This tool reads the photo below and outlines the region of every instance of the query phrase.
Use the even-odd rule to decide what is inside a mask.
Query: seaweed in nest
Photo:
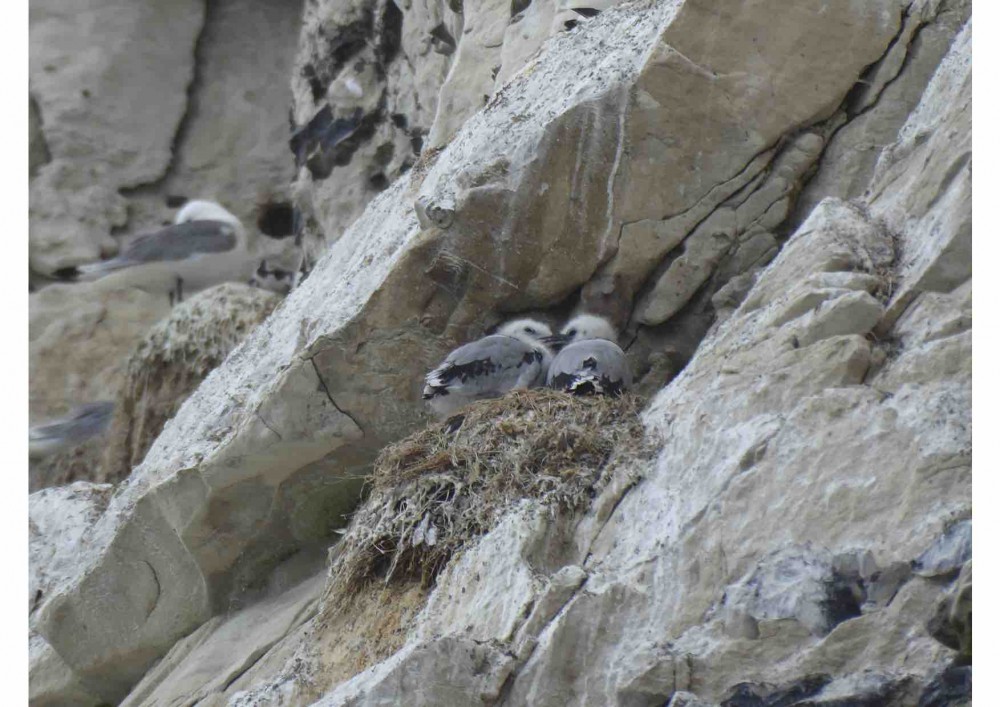
[[[524,498],[540,499],[555,512],[584,510],[605,485],[615,467],[649,457],[650,451],[639,416],[643,401],[633,395],[614,397],[579,397],[546,389],[509,392],[505,397],[474,403],[443,423],[436,423],[384,449],[376,460],[368,498],[357,511],[344,538],[333,550],[331,596],[349,597],[371,582],[418,581],[429,587],[454,554],[472,540],[490,531],[503,514]]]

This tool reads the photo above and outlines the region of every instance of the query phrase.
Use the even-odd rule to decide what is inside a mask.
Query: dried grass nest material
[[[604,486],[616,466],[650,456],[650,449],[639,416],[643,400],[628,394],[618,397],[577,397],[557,391],[542,389],[513,392],[501,398],[477,402],[443,423],[436,423],[384,449],[376,461],[367,499],[357,511],[345,536],[333,551],[331,595],[349,596],[371,581],[418,581],[428,587],[454,554],[465,544],[492,529],[503,513],[524,498],[541,499],[556,512],[584,509]]]

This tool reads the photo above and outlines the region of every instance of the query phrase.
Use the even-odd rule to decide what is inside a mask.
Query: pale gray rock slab
[[[315,707],[372,706],[392,703],[404,694],[407,703],[418,707],[464,707],[470,704],[495,701],[512,667],[513,658],[503,653],[499,646],[460,638],[449,637],[434,642],[408,645],[391,658],[365,671],[354,679],[343,684],[314,703]],[[434,674],[434,680],[426,681],[423,675]]]
[[[124,226],[128,219],[126,200],[113,187],[91,177],[84,182],[77,173],[79,168],[66,159],[56,158],[43,166],[30,184],[29,225],[29,267],[39,273],[50,274],[59,269],[99,260],[116,252],[117,245],[110,235],[113,228]],[[106,168],[99,165],[93,168],[96,173],[106,172]]]
[[[288,186],[295,170],[287,149],[287,107],[292,95],[288,85],[301,16],[301,2],[270,4],[256,0],[226,0],[208,7],[196,0],[175,3],[144,0],[124,8],[108,2],[91,2],[86,23],[63,11],[60,3],[40,3],[31,10],[31,96],[38,116],[35,167],[31,186],[30,255],[32,269],[43,274],[113,255],[121,226],[132,232],[157,227],[169,216],[165,196],[210,197],[222,201],[248,225],[256,223],[270,208],[289,202]],[[266,245],[280,251],[280,242],[264,238]]]
[[[324,572],[281,594],[261,601],[228,616],[215,617],[187,637],[176,643],[169,653],[142,680],[122,703],[122,707],[134,707],[170,704],[180,701],[200,701],[221,694],[283,638],[312,616],[325,581]]]
[[[36,3],[30,14],[30,91],[40,114],[44,139],[52,161],[40,167],[32,186],[29,242],[32,268],[44,272],[97,259],[110,240],[110,227],[124,225],[127,217],[118,189],[151,182],[163,175],[170,161],[173,139],[187,106],[186,90],[195,73],[194,47],[204,19],[204,3],[193,0],[178,3],[146,0],[123,7],[115,2],[96,2],[89,5],[86,24],[57,1]]]
[[[50,161],[51,159],[42,129],[42,121],[37,104],[34,99],[29,96],[29,180],[35,177],[42,165]]]
[[[293,95],[288,85],[301,23],[301,3],[294,1],[276,4],[254,0],[225,0],[210,5],[204,33],[200,40],[202,48],[193,108],[185,126],[186,133],[173,156],[172,171],[162,188],[168,193],[186,194],[192,198],[208,193],[221,201],[254,233],[263,205],[287,200],[287,186],[295,173],[288,147],[287,109]]]
[[[298,52],[291,78],[293,98],[291,111],[296,135],[306,133],[325,109],[330,111],[332,120],[364,120],[366,135],[358,137],[347,160],[342,158],[330,166],[329,174],[314,174],[309,164],[309,154],[323,155],[322,139],[312,140],[303,150],[291,192],[296,206],[301,211],[305,244],[310,264],[360,216],[369,202],[413,165],[421,153],[437,109],[438,95],[454,58],[454,46],[462,37],[463,17],[441,0],[409,0],[397,3],[380,3],[370,0],[343,3],[310,3],[305,6]]]
[[[852,616],[860,615],[860,604],[863,596],[852,593],[852,578],[836,572],[829,552],[808,546],[787,546],[761,559],[753,571],[737,583],[726,588],[723,610],[730,631],[734,636],[759,637],[757,625],[760,620],[796,619],[815,635],[825,635],[840,622]],[[734,626],[733,624],[746,624],[749,620],[749,626]]]
[[[86,536],[108,505],[113,488],[110,484],[96,484],[80,481],[66,486],[38,491],[29,496],[29,613],[34,613],[50,590],[75,572],[74,568]]]
[[[955,37],[971,13],[971,3],[966,0],[921,0],[910,4],[904,24],[897,39],[871,75],[859,82],[857,95],[844,105],[847,123],[837,129],[823,155],[821,166],[816,176],[805,188],[796,207],[797,213],[806,214],[823,198],[833,196],[847,200],[862,197],[868,187],[877,162],[886,146],[894,142],[900,129],[920,100],[924,90]]]
[[[666,707],[716,707],[717,703],[715,704],[702,700],[694,694],[686,691],[676,691],[673,695]]]
[[[428,146],[432,148],[443,147],[474,112],[480,109],[492,94],[494,79],[493,69],[501,65],[501,49],[504,43],[504,35],[511,13],[511,4],[505,0],[464,0],[462,31],[448,75],[441,87],[438,99],[437,112],[428,136]]]
[[[906,525],[916,536],[903,546],[874,541],[879,566],[912,560],[936,533],[935,522],[968,501],[961,471],[940,482],[921,475],[939,467],[938,450],[923,442],[914,417],[903,424],[879,393],[859,385],[866,371],[866,354],[855,369],[834,354],[837,335],[789,351],[800,360],[779,363],[774,348],[783,330],[794,331],[796,319],[775,325],[771,310],[788,307],[789,298],[777,284],[806,277],[811,269],[821,284],[856,285],[839,290],[864,302],[869,279],[828,273],[878,263],[889,254],[886,235],[858,220],[856,211],[829,201],[798,233],[762,275],[747,302],[706,341],[686,371],[655,399],[646,417],[666,442],[655,469],[625,496],[593,545],[586,594],[573,599],[587,607],[559,615],[543,635],[533,656],[514,682],[513,701],[543,697],[560,688],[585,703],[611,699],[614,689],[561,685],[549,678],[569,646],[584,639],[583,616],[592,615],[605,626],[624,621],[599,648],[592,642],[579,656],[588,670],[601,672],[607,684],[623,684],[615,666],[654,651],[654,635],[685,635],[677,649],[708,656],[730,641],[749,640],[778,646],[809,645],[815,632],[830,631],[831,623],[823,614],[832,567],[828,549],[863,546]],[[764,546],[781,553],[804,539],[817,543],[817,573],[776,573],[802,590],[782,585],[770,606],[755,589],[750,607],[718,614],[720,625],[694,629],[722,596],[738,605],[739,598],[714,583],[747,564]],[[595,603],[589,595],[638,586],[649,588],[641,596],[620,603],[632,607],[622,612]],[[851,461],[877,447],[883,460],[879,475]],[[935,398],[941,384],[922,386],[905,408]],[[764,534],[755,542],[759,499],[768,498]],[[958,368],[947,385],[960,389],[969,383]],[[694,586],[715,586],[715,599],[693,600],[703,592]],[[851,616],[842,626],[860,621],[862,594]],[[590,663],[589,653],[610,650],[615,654]],[[885,473],[884,460],[892,458],[897,472]],[[719,536],[723,524],[733,527],[725,542]],[[792,397],[776,395],[778,389],[799,391]],[[801,626],[801,634],[787,627],[789,618]],[[840,369],[844,378],[818,376]],[[868,518],[863,528],[848,517]],[[925,480],[911,487],[911,473]],[[955,440],[938,443],[956,451]],[[757,550],[736,550],[758,541]],[[876,317],[867,317],[862,326],[872,326]],[[792,488],[804,489],[798,500]]]
[[[134,186],[160,176],[170,160],[171,143],[186,106],[186,88],[194,72],[194,47],[204,19],[204,5],[196,0],[184,0],[180,3],[147,0],[124,7],[114,2],[94,2],[88,8],[88,22],[84,25],[58,1],[34,4],[30,18],[31,92],[43,117],[45,140],[54,159],[70,160],[81,183],[87,181],[90,162],[98,160],[110,166],[110,186]],[[132,87],[129,93],[119,90],[123,84]]]
[[[123,692],[179,637],[204,622],[226,598],[238,575],[255,561],[248,548],[274,552],[311,532],[274,517],[275,526],[267,524],[273,504],[298,518],[295,503],[274,500],[295,497],[295,482],[311,474],[320,477],[337,468],[337,485],[326,475],[326,488],[340,500],[354,502],[360,481],[355,471],[338,463],[336,455],[367,460],[381,444],[414,424],[415,391],[408,392],[413,370],[426,370],[428,361],[439,356],[407,312],[396,309],[397,302],[421,302],[410,286],[425,276],[408,247],[420,233],[409,199],[399,197],[412,186],[403,181],[383,192],[285,303],[282,316],[269,318],[186,403],[166,427],[93,532],[80,577],[66,584],[44,611],[43,633],[70,664],[102,684],[109,697]],[[570,95],[542,91],[554,83],[565,83],[578,59],[575,46],[557,55],[554,64],[527,77],[537,88],[520,88],[522,106],[481,113],[454,143],[438,160],[424,180],[425,193],[447,192],[451,177],[475,155],[475,163],[488,165],[515,143],[528,150],[526,139],[540,141],[549,122],[589,96],[599,96],[613,84],[605,73],[584,84],[574,80],[578,93]],[[639,15],[623,51],[604,59],[624,73],[637,71],[642,48],[657,32],[663,11]],[[511,111],[524,110],[524,104],[547,110],[497,141],[493,125],[507,124]],[[110,584],[134,592],[134,608],[114,606],[100,588]],[[79,624],[86,619],[102,627],[90,643],[79,641]],[[157,578],[165,577],[162,593],[148,596],[140,590]],[[388,381],[400,389],[400,397],[372,393]],[[327,509],[329,517],[348,512],[344,504]],[[357,342],[345,345],[330,337],[359,336]],[[378,313],[384,302],[393,302],[394,313]],[[400,356],[407,357],[412,370],[399,369]],[[524,280],[536,279],[529,273],[510,273]],[[541,279],[544,288],[565,286]],[[545,261],[553,265],[559,257],[556,252]],[[598,52],[596,37],[587,51]],[[291,485],[281,485],[298,473]]]
[[[553,17],[556,11],[556,2],[532,2],[519,12],[511,16],[505,29],[499,59],[499,69],[492,87],[493,91],[499,90],[504,84],[527,64],[539,50],[544,42],[553,32]]]
[[[759,277],[743,303],[709,334],[684,372],[655,397],[644,418],[662,446],[655,462],[641,477],[618,485],[595,509],[563,542],[577,549],[565,566],[581,568],[587,578],[539,632],[523,665],[516,665],[504,704],[661,704],[685,691],[707,704],[719,704],[739,682],[768,696],[800,688],[820,703],[890,697],[912,704],[910,690],[935,681],[952,656],[920,627],[941,595],[939,587],[921,578],[906,580],[904,569],[938,537],[947,521],[969,507],[969,400],[971,371],[968,328],[954,321],[966,308],[967,290],[921,294],[899,322],[902,345],[871,378],[872,345],[868,333],[885,294],[883,274],[893,267],[899,239],[921,238],[910,229],[891,234],[861,205],[823,200]],[[481,624],[460,597],[466,574],[444,573],[430,603],[465,609],[423,617],[450,647],[461,634],[506,642],[510,629],[502,585],[478,586],[472,594],[505,609],[485,614]],[[509,579],[525,537],[507,525],[467,550],[460,560],[462,568],[495,569],[501,582]],[[412,643],[397,655],[335,689],[338,700],[384,688],[387,701],[399,696],[402,685],[389,675],[427,645]],[[825,580],[837,574],[856,578],[872,603],[833,626],[816,610],[825,604]],[[726,616],[727,588],[753,576],[775,578],[774,591],[742,596],[750,603]],[[550,590],[519,579],[505,600],[521,602]],[[846,314],[834,327],[812,326],[826,307]],[[787,575],[765,558],[796,556],[798,571]],[[941,207],[955,218],[965,212],[960,200]],[[560,533],[546,527],[546,543],[558,544]],[[446,670],[428,666],[425,683]],[[913,190],[927,187],[914,176]]]
[[[550,524],[543,511],[533,504],[525,503],[520,509],[505,516],[478,547],[477,552],[463,554],[446,568],[447,579],[443,583],[450,589],[433,593],[421,615],[420,626],[415,635],[425,640],[452,634],[478,641],[500,640],[512,641],[543,587],[548,583],[528,562],[531,546]]]
[[[876,166],[868,198],[873,214],[884,220],[888,228],[900,234],[899,277],[883,328],[893,324],[920,291],[948,292],[971,277],[971,23],[966,23],[932,78],[920,101],[901,129],[897,140],[882,153]]]
[[[67,577],[73,575],[86,537],[107,505],[113,490],[112,485],[77,482],[67,486],[39,491],[29,496],[29,615],[33,624],[35,613],[51,590]],[[31,630],[29,640],[29,700],[31,705],[98,705],[102,699],[87,687],[44,638]]]
[[[952,587],[940,597],[933,614],[927,621],[927,630],[936,640],[958,652],[957,661],[961,664],[971,663],[972,651],[972,561],[968,560],[962,567],[957,579]]]
[[[897,322],[895,332],[905,346],[910,347],[960,334],[970,329],[972,325],[972,284],[970,280],[948,293],[926,292],[918,295]]]
[[[96,707],[104,703],[99,696],[88,690],[70,668],[41,636],[32,632],[29,638],[29,704],[33,707]]]
[[[916,559],[915,572],[921,576],[930,577],[950,574],[959,570],[972,557],[972,525],[971,520],[964,520],[951,525],[941,536]]]

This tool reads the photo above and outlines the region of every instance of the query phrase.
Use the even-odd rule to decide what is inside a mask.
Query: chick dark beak
[[[559,351],[563,348],[570,342],[572,337],[561,334],[557,334],[541,338],[540,341],[555,351]]]

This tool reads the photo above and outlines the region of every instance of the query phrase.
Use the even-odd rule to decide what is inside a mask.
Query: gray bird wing
[[[205,220],[196,220],[169,226],[155,232],[140,236],[128,244],[124,249],[112,262],[118,263],[122,267],[151,262],[184,260],[201,254],[226,252],[235,248],[237,241],[234,225],[223,221]]]
[[[31,428],[29,432],[29,439],[37,440],[54,439],[62,439],[70,441],[82,441],[102,432],[106,429],[111,419],[115,403],[102,401],[83,405],[73,410],[68,416],[63,419]]]
[[[517,338],[501,335],[491,335],[459,347],[451,352],[442,364],[427,375],[424,395],[425,399],[456,392],[469,397],[489,397],[498,395],[520,385],[529,385],[542,374],[543,353]]]
[[[547,376],[547,386],[572,392],[593,392],[607,394],[618,394],[630,388],[632,384],[632,375],[625,354],[621,348],[612,342],[600,339],[594,339],[576,342],[567,346],[555,356],[549,368]]]

